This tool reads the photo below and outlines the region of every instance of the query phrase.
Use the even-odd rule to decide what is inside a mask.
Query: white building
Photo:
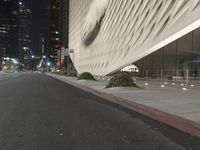
[[[195,39],[200,39],[200,33],[198,29],[200,26],[200,0],[70,0],[69,36],[69,48],[74,49],[74,61],[76,69],[80,73],[87,71],[97,75],[106,75],[119,70],[130,64],[135,63],[139,66],[142,66],[140,62],[144,57],[162,50],[162,48],[172,43],[176,42],[176,50],[171,50],[174,48],[170,48],[165,52],[180,52],[181,46],[185,44],[184,39],[178,46],[176,40],[186,35],[187,35],[186,40],[187,45],[194,45],[188,49],[188,51],[197,51],[198,55],[200,52],[200,46],[197,42],[195,48]],[[189,64],[199,57],[187,61],[189,53],[184,53],[184,52],[179,54],[180,58],[173,53],[165,56],[167,57],[177,59],[170,69],[180,69],[184,62],[191,62]],[[159,54],[154,60],[158,60],[157,64],[162,62],[165,58],[164,54]],[[161,65],[156,67],[156,69],[166,69]],[[169,66],[167,63],[163,66]],[[147,68],[151,70],[151,66]],[[168,62],[171,62],[170,58]]]

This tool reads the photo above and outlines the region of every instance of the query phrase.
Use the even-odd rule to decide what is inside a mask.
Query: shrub
[[[59,71],[61,72],[55,72],[55,74],[62,76],[66,75],[68,73],[64,71]]]
[[[77,75],[75,71],[73,74],[73,71],[69,70],[66,72],[66,76],[71,77],[77,77]]]
[[[95,80],[95,79],[92,74],[88,72],[85,72],[81,74],[80,73],[79,80]]]
[[[106,87],[106,88],[117,87],[138,87],[134,82],[130,74],[125,72],[126,73],[120,72],[122,73],[119,73],[113,76],[112,79],[111,79]]]

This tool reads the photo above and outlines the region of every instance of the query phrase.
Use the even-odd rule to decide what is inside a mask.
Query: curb
[[[132,110],[139,113],[158,121],[162,122],[168,125],[178,129],[182,131],[190,134],[193,136],[200,137],[200,123],[199,123],[185,119],[181,117],[170,114],[147,106],[130,101],[130,100],[118,97],[111,94],[110,94],[96,90],[87,86],[72,82],[68,80],[66,80],[61,77],[49,74],[46,74],[52,77],[62,81],[69,84],[82,90],[100,97],[109,101],[120,105],[124,107]]]

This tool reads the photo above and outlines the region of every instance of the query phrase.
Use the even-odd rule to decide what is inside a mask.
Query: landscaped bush
[[[55,72],[55,74],[62,76],[66,75],[68,73],[65,71],[61,71],[59,72]]]
[[[95,80],[95,79],[92,74],[88,72],[85,72],[81,74],[80,73],[79,80]]]
[[[76,72],[74,72],[70,70],[69,69],[66,73],[66,76],[71,77],[77,77],[77,76]]]
[[[130,74],[125,72],[120,72],[122,73],[119,73],[113,76],[113,78],[111,79],[106,87],[106,88],[117,87],[138,87],[134,82]]]

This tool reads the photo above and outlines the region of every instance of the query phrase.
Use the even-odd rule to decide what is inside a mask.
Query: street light
[[[47,64],[49,67],[51,65],[49,61]]]
[[[31,55],[32,61],[32,71],[34,71],[35,67],[35,56],[33,55]]]
[[[47,62],[48,70],[50,73],[50,69],[51,63],[49,62]]]

